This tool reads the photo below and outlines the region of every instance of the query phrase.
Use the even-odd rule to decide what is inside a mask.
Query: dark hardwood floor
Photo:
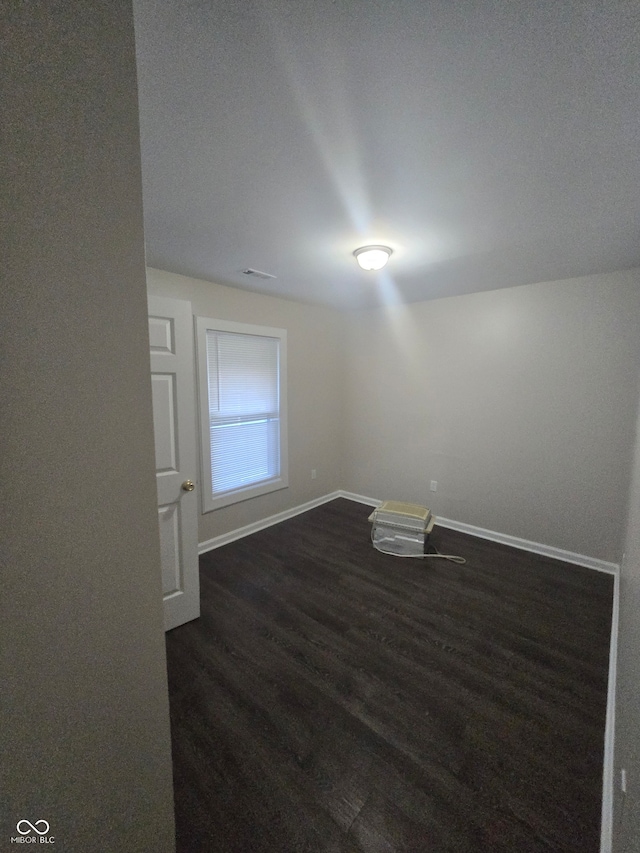
[[[369,540],[368,507],[340,499],[200,557],[202,617],[167,634],[178,853],[422,853],[539,852],[598,853],[612,586],[612,577],[437,527],[432,539],[442,552],[463,555],[468,564],[396,558],[375,552]]]

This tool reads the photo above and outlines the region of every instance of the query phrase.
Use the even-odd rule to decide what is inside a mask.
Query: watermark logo
[[[16,825],[16,829],[19,834],[11,839],[11,844],[51,844],[55,843],[55,838],[48,835],[50,828],[49,822],[43,819],[36,820],[34,823],[26,819],[20,819]]]
[[[45,835],[49,832],[50,826],[48,822],[43,819],[36,821],[35,825],[24,819],[21,819],[16,826],[17,831],[22,835],[26,835],[31,832],[35,832],[39,835]],[[26,829],[20,828],[26,824]],[[37,827],[43,825],[42,829]]]

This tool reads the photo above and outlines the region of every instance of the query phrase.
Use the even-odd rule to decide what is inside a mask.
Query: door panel
[[[172,595],[181,591],[182,587],[180,549],[180,513],[179,504],[173,504],[166,506],[162,506],[158,508],[159,519],[161,554],[163,596]]]
[[[165,631],[200,616],[197,540],[198,490],[185,491],[182,484],[189,480],[197,484],[195,433],[195,410],[192,305],[188,302],[149,296],[149,329],[159,522]]]
[[[153,317],[149,316],[149,326],[150,348],[152,353],[155,352],[174,353],[173,342],[173,323],[172,318]]]
[[[156,464],[156,471],[165,475],[179,474],[177,470],[175,425],[176,419],[174,387],[174,376],[170,374],[152,374],[152,387]]]

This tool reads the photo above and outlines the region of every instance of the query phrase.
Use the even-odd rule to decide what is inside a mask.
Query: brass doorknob
[[[195,484],[190,480],[186,480],[182,485],[182,489],[185,491],[190,492],[194,490],[195,488]]]

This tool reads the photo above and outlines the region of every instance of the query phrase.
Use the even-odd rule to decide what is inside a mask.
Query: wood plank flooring
[[[340,499],[200,557],[202,617],[167,634],[178,853],[485,853],[598,853],[602,768],[613,577],[436,527],[432,539],[442,552],[465,556],[468,564],[398,558],[377,553],[370,544],[369,507]]]

